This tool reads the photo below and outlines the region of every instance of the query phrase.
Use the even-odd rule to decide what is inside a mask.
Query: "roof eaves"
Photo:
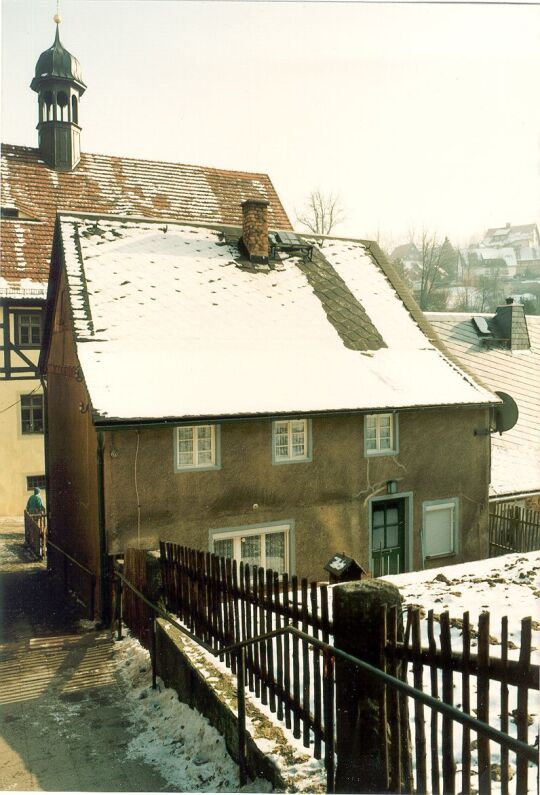
[[[212,415],[147,418],[134,418],[104,417],[94,410],[92,416],[94,426],[102,430],[117,430],[148,426],[148,427],[201,424],[218,421],[224,423],[276,418],[285,419],[290,418],[339,416],[344,415],[361,415],[392,412],[427,411],[473,409],[489,408],[501,402],[500,399],[488,402],[470,403],[426,404],[397,406],[350,408],[309,411],[252,413],[229,415],[216,414]]]

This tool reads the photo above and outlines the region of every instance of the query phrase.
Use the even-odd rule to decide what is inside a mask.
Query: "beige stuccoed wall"
[[[399,455],[366,459],[364,455],[363,419],[359,414],[312,418],[313,460],[309,463],[272,465],[272,433],[270,420],[232,422],[221,424],[221,470],[201,472],[173,472],[173,427],[149,428],[139,430],[137,461],[137,485],[141,509],[140,528],[138,532],[135,472],[136,430],[111,431],[106,434],[105,464],[106,476],[106,518],[109,552],[120,552],[128,546],[155,547],[161,538],[208,550],[209,528],[239,527],[291,519],[294,523],[296,573],[313,578],[327,578],[323,567],[333,553],[340,550],[352,555],[368,569],[368,528],[371,497],[386,494],[386,480],[397,479],[399,493],[412,493],[412,568],[421,566],[418,530],[422,523],[422,501],[459,497],[461,535],[458,555],[437,560],[438,565],[481,557],[487,550],[487,505],[489,474],[489,435],[474,435],[474,430],[487,428],[486,409],[458,409],[399,413]]]
[[[20,400],[22,395],[27,395],[35,389],[34,394],[42,394],[42,389],[38,379],[25,379],[23,380],[0,380],[0,516],[22,516],[28,499],[32,492],[27,489],[27,475],[45,475],[44,446],[44,437],[43,433],[29,434],[22,434]],[[41,495],[45,503],[47,496],[44,490]]]

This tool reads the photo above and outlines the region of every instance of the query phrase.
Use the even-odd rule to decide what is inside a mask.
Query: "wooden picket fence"
[[[502,555],[517,552],[528,552],[540,549],[540,511],[502,503],[490,504],[489,513],[489,528],[490,552],[491,556]]]
[[[297,577],[245,565],[234,560],[186,548],[172,543],[160,542],[163,585],[168,609],[177,615],[190,631],[217,649],[278,629],[290,624],[326,643],[332,643],[332,626],[329,616],[328,588]],[[313,735],[315,757],[320,758],[324,733],[323,684],[322,656],[320,650],[309,647],[308,643],[286,634],[248,647],[246,655],[247,686],[298,738],[302,738],[304,747],[310,747],[310,731]],[[236,674],[236,658],[232,655],[223,655],[227,666]]]
[[[381,651],[381,667],[394,675],[407,678],[407,663],[412,664],[409,682],[416,690],[426,692],[496,728],[508,736],[511,720],[515,725],[514,737],[529,744],[529,722],[538,709],[538,696],[532,706],[529,702],[530,691],[539,691],[539,666],[531,663],[531,618],[522,619],[519,660],[509,659],[509,649],[514,648],[509,638],[507,617],[503,618],[500,629],[500,655],[491,655],[489,646],[497,640],[490,636],[490,615],[486,612],[480,614],[477,630],[471,623],[468,612],[461,619],[451,618],[447,611],[437,616],[430,610],[425,621],[421,619],[421,608],[408,607],[404,641],[398,641],[398,618],[396,609],[384,610],[382,618],[386,628],[386,646]],[[467,794],[477,791],[482,795],[491,793],[492,778],[500,781],[501,795],[507,795],[512,790],[518,794],[527,793],[528,780],[535,780],[537,768],[529,770],[527,759],[519,756],[510,768],[508,748],[502,742],[492,754],[492,743],[479,733],[473,742],[470,730],[424,706],[418,699],[410,699],[387,688],[381,713],[393,715],[390,734],[384,733],[390,791],[400,791],[400,781],[405,783],[405,791],[424,793]],[[494,687],[500,690],[500,706],[494,715],[490,710],[489,694]],[[459,649],[456,637],[452,649],[451,627],[460,630]],[[402,753],[404,745],[414,748],[414,767],[410,755]],[[438,640],[434,628],[439,623]],[[459,776],[455,759],[459,760]]]
[[[125,623],[139,640],[144,647],[148,649],[150,645],[150,622],[153,618],[153,611],[129,589],[125,589],[122,594],[122,601],[123,619]],[[126,578],[142,593],[147,595],[147,550],[141,550],[133,548],[129,548],[125,551],[123,572]],[[116,610],[116,605],[113,609],[113,616]]]
[[[406,682],[414,689],[405,694],[389,683],[384,686],[379,712],[379,733],[389,792],[490,794],[493,780],[502,795],[526,793],[537,772],[526,759],[538,761],[532,743],[533,715],[538,712],[539,666],[531,663],[532,619],[522,619],[518,659],[513,659],[514,644],[509,636],[508,619],[503,617],[498,638],[491,637],[490,614],[482,613],[475,627],[466,612],[461,619],[430,610],[425,617],[420,607],[408,607],[405,632],[397,608],[384,608],[381,615],[382,633],[379,670]],[[239,642],[292,625],[329,646],[324,653],[332,655],[333,633],[328,587],[202,552],[166,542],[159,543],[163,591],[168,608],[192,634],[218,651]],[[246,646],[246,685],[316,757],[332,765],[333,752],[324,747],[325,737],[334,733],[334,695],[328,696],[328,679],[324,677],[323,652],[295,635],[283,634]],[[149,621],[143,605],[125,603],[126,620],[143,638]],[[144,593],[143,557],[136,554],[133,560],[126,555],[125,575]],[[487,728],[498,731],[491,740],[478,728],[477,732],[461,724],[458,713],[475,717]],[[237,656],[224,653],[221,658],[236,673]],[[440,715],[434,705],[442,701],[454,710]],[[511,749],[512,737],[524,743],[517,752]],[[490,708],[490,693],[497,695],[495,710]],[[422,696],[436,700],[429,706],[420,700]],[[491,645],[496,643],[498,651],[492,654]]]

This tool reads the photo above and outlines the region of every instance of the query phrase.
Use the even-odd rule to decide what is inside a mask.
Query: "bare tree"
[[[442,309],[445,303],[443,287],[448,284],[456,267],[456,253],[447,237],[441,244],[434,232],[423,230],[421,236],[419,249],[421,257],[420,264],[418,299],[421,309],[425,310],[431,308]]]
[[[304,209],[296,212],[298,222],[315,234],[320,235],[329,235],[336,226],[343,221],[345,217],[339,195],[334,193],[324,193],[319,189],[311,191]]]

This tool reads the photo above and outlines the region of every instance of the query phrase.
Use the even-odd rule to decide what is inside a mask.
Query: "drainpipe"
[[[48,389],[44,375],[40,372],[39,379],[42,387],[44,399],[43,415],[44,425],[44,451],[45,473],[45,481],[47,498],[46,503],[46,511],[47,533],[49,535],[51,528],[50,495],[49,486],[49,438],[48,415]],[[47,559],[47,569],[50,569],[48,557]]]
[[[101,617],[103,625],[108,625],[110,622],[110,602],[109,571],[105,525],[105,500],[104,477],[104,436],[103,432],[98,432],[97,437],[97,478],[98,500],[98,521],[99,543],[100,577]]]

